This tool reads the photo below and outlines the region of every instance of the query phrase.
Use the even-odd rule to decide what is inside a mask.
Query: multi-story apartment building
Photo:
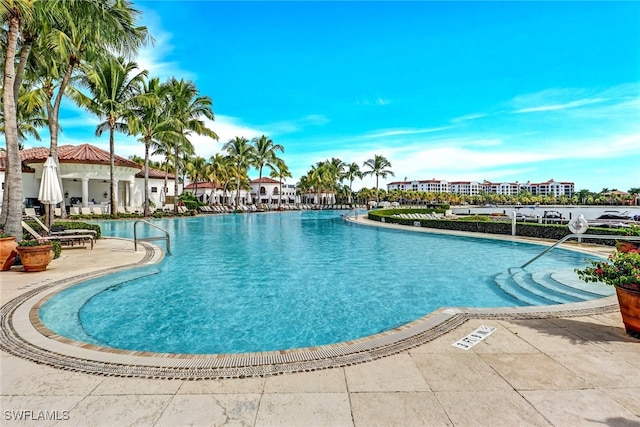
[[[552,179],[548,181],[540,183],[533,183],[529,182],[523,183],[517,182],[491,182],[486,180],[482,182],[472,181],[454,181],[438,180],[434,178],[429,180],[415,180],[409,181],[405,179],[404,181],[398,181],[387,184],[387,191],[400,190],[410,190],[422,192],[438,192],[459,194],[466,195],[477,195],[481,193],[504,195],[516,195],[523,191],[527,191],[535,195],[548,195],[572,197],[575,191],[575,187],[573,182],[559,182]]]

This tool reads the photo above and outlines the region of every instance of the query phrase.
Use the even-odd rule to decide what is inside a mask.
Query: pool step
[[[614,291],[611,287],[599,284],[588,284],[580,280],[573,270],[565,270],[549,272],[541,271],[531,272],[518,268],[513,268],[508,271],[496,275],[494,279],[500,289],[515,299],[530,305],[550,305],[586,301],[612,295]]]

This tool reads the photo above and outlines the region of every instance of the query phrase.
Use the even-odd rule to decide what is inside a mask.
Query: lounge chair
[[[95,241],[97,237],[97,233],[95,230],[85,229],[70,229],[58,231],[51,231],[39,218],[34,216],[29,218],[37,223],[48,236],[67,235],[88,235],[92,236],[93,240]]]
[[[78,207],[70,207],[70,215],[79,215],[80,213],[80,211]]]
[[[35,217],[36,215],[36,213],[35,208],[25,208],[24,211],[24,215],[32,217]]]
[[[23,221],[22,222],[22,227],[30,234],[36,239],[42,241],[57,241],[61,243],[68,243],[72,246],[77,242],[81,241],[82,243],[86,243],[87,239],[91,245],[91,249],[93,249],[94,239],[93,241],[93,236],[86,234],[61,235],[43,236],[39,234]]]
[[[59,218],[63,215],[62,214],[61,208],[54,208],[54,216]]]
[[[92,215],[91,208],[87,207],[82,207],[81,210],[81,214],[84,215]]]
[[[91,209],[94,215],[104,215],[105,213],[102,207],[92,207]]]

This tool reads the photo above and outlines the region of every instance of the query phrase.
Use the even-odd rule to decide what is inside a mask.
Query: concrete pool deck
[[[0,396],[2,425],[150,425],[286,425],[368,426],[375,425],[548,425],[563,426],[586,425],[640,425],[640,342],[626,335],[613,298],[606,298],[581,309],[561,310],[531,319],[494,315],[489,311],[476,311],[462,322],[424,343],[379,359],[328,369],[259,377],[201,380],[127,378],[119,376],[94,375],[37,364],[20,355],[20,348],[8,348],[0,353]],[[0,274],[0,302],[4,308],[12,301],[49,284],[106,269],[117,269],[125,265],[156,262],[158,256],[141,249],[134,253],[131,241],[103,238],[93,250],[68,249],[43,273],[25,273],[16,268]],[[462,350],[451,345],[482,325],[496,328],[492,334],[469,350]]]

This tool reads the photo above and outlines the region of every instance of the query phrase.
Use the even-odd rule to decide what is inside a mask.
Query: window
[[[151,189],[151,193],[157,193],[158,191],[158,187],[153,187],[152,185]]]

